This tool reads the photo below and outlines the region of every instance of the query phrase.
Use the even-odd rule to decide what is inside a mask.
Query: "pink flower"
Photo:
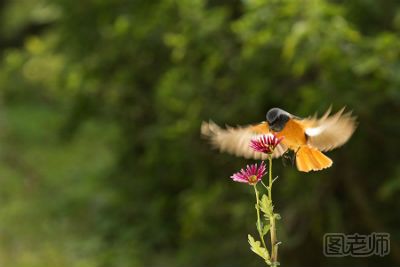
[[[282,140],[284,138],[282,137],[279,138],[273,134],[269,134],[267,135],[263,135],[255,138],[250,141],[250,147],[256,151],[259,152],[268,154],[272,154],[274,150]]]
[[[260,166],[258,167],[257,168],[257,164],[247,165],[246,170],[242,169],[238,172],[232,175],[231,177],[234,181],[244,183],[246,183],[250,185],[254,185],[258,183],[265,174],[266,168],[265,162],[261,162]]]

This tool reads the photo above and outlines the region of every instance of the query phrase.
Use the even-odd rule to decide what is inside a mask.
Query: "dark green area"
[[[369,1],[285,0],[163,0],[157,1],[87,0],[83,1],[59,0],[3,0],[0,6],[0,265],[13,267],[54,266],[263,266],[262,261],[248,249],[247,233],[255,234],[254,195],[251,187],[231,182],[229,176],[250,161],[215,152],[199,135],[201,121],[211,119],[220,124],[238,125],[262,121],[268,108],[278,106],[301,117],[323,112],[332,104],[335,111],[345,105],[358,116],[359,126],[349,144],[328,154],[334,161],[333,168],[315,173],[300,173],[290,166],[283,167],[280,160],[275,161],[275,171],[280,177],[274,187],[275,208],[282,216],[278,235],[283,243],[280,250],[281,266],[400,266],[400,163],[400,3],[396,0]],[[391,234],[391,254],[385,257],[351,258],[325,258],[322,253],[322,237],[326,232],[358,233],[387,232]]]

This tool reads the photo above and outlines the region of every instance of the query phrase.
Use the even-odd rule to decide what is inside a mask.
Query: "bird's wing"
[[[307,143],[312,146],[322,151],[328,151],[340,146],[347,142],[355,130],[357,125],[356,121],[356,117],[352,116],[351,112],[344,113],[344,108],[332,115],[330,115],[331,109],[330,107],[327,112],[319,119],[315,116],[303,119],[297,121],[303,125],[307,139]]]
[[[262,153],[254,151],[250,146],[250,140],[260,135],[269,133],[268,126],[264,123],[242,127],[237,127],[235,128],[227,126],[226,130],[222,128],[213,122],[211,121],[209,122],[203,122],[201,128],[201,132],[203,136],[210,140],[213,146],[217,148],[222,152],[226,152],[238,156],[242,156],[246,158],[259,159],[266,160],[268,156]],[[273,153],[273,157],[279,157],[284,154],[287,149],[281,142],[276,148]]]

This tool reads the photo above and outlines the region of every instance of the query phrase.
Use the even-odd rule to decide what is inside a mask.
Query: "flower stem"
[[[269,160],[269,180],[268,193],[269,199],[272,203],[272,157],[270,154],[268,158]]]
[[[259,194],[255,183],[254,188],[256,196],[256,201],[257,219],[257,228],[262,244],[265,247],[263,248],[267,248],[266,245],[262,231],[261,224],[260,214],[259,199]]]
[[[260,181],[263,186],[268,190],[268,186],[266,186],[262,180]]]
[[[270,221],[270,226],[271,246],[271,266],[277,266],[278,250],[277,238],[276,233],[276,229],[275,216],[274,212],[272,212],[269,219]],[[268,193],[268,197],[270,201],[270,203],[274,203],[272,201],[272,183],[273,185],[272,176],[272,155],[269,155],[269,180]]]

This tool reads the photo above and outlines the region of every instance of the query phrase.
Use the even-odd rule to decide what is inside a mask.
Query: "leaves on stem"
[[[269,265],[270,262],[270,256],[268,251],[266,248],[262,247],[260,241],[256,241],[249,233],[248,237],[248,241],[250,245],[252,251],[256,254],[263,258]]]
[[[264,225],[262,232],[262,235],[265,236],[269,231],[271,227],[270,224],[266,224],[268,225]]]
[[[271,200],[264,194],[262,197],[259,205],[261,210],[265,215],[265,217],[269,218],[270,217],[273,215],[273,206]]]

